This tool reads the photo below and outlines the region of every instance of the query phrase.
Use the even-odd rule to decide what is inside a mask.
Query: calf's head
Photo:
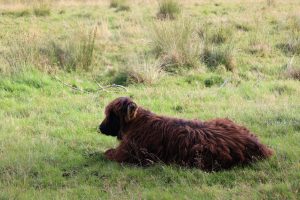
[[[124,125],[134,119],[136,115],[138,107],[136,103],[133,102],[130,98],[126,97],[119,97],[108,104],[105,110],[105,118],[99,126],[99,129],[103,134],[112,136],[117,137],[120,141],[122,138],[122,129]]]

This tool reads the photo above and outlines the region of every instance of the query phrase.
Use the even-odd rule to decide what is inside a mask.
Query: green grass
[[[181,12],[183,17],[168,22],[156,19],[157,4],[139,3],[130,4],[130,12],[116,12],[103,2],[65,2],[51,4],[51,14],[40,17],[35,16],[31,7],[24,3],[0,0],[1,21],[0,26],[0,193],[0,199],[281,199],[299,199],[300,195],[300,110],[299,55],[296,46],[286,49],[289,39],[297,40],[299,28],[298,22],[300,3],[294,0],[282,1],[271,1],[273,6],[267,6],[269,1],[245,2],[226,1],[199,3],[195,1],[182,1]],[[200,170],[159,164],[145,168],[119,164],[106,160],[103,155],[104,151],[117,145],[116,139],[96,133],[97,127],[104,117],[104,108],[110,101],[119,96],[130,96],[140,105],[159,114],[184,118],[206,120],[218,117],[227,117],[248,127],[266,144],[275,150],[275,155],[270,159],[252,165],[214,173],[207,173]],[[94,92],[100,87],[96,84],[107,85],[114,83],[126,85],[128,92],[116,89]],[[213,47],[215,51],[209,51],[209,62],[203,58],[205,47]],[[64,82],[87,92],[75,91],[58,81],[55,76]],[[234,71],[225,64],[234,59]],[[63,54],[67,58],[64,63],[57,61]]]
[[[120,194],[124,199],[140,196],[151,199],[160,198],[229,198],[249,198],[248,193],[252,194],[256,198],[269,198],[277,195],[278,199],[285,198],[296,198],[299,193],[299,144],[299,96],[300,90],[296,81],[262,81],[258,83],[251,81],[236,86],[232,84],[220,88],[219,83],[206,88],[206,81],[209,77],[202,76],[186,78],[179,76],[168,78],[154,86],[130,86],[128,93],[121,92],[117,93],[82,94],[73,91],[50,77],[39,72],[29,72],[12,78],[1,78],[1,129],[1,160],[0,164],[1,176],[1,189],[3,198],[10,198],[17,197],[21,199],[61,197],[70,198],[96,198],[100,196],[104,198],[117,198]],[[271,146],[277,152],[272,159],[243,168],[239,167],[229,171],[214,173],[206,173],[197,169],[187,169],[176,166],[157,165],[149,168],[142,168],[130,166],[122,166],[104,159],[102,152],[118,143],[114,139],[98,134],[95,129],[103,117],[104,106],[116,96],[133,96],[137,103],[158,113],[173,116],[204,120],[216,117],[228,117],[247,126],[261,138],[263,142]],[[95,84],[87,78],[71,75],[64,77],[66,82],[72,82],[84,88],[96,88]],[[163,192],[158,196],[157,191]],[[171,91],[169,85],[173,86]]]

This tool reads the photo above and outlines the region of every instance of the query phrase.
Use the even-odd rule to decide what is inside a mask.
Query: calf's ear
[[[127,109],[127,115],[125,120],[127,121],[125,122],[128,122],[135,118],[137,111],[138,107],[136,103],[132,102],[128,104]]]

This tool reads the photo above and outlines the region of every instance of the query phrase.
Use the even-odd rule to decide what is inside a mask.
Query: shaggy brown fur
[[[136,105],[131,99],[124,97],[120,97],[111,102],[106,108],[105,113],[106,117],[99,127],[100,131],[107,135],[116,136],[120,141],[119,146],[115,149],[110,149],[104,153],[108,159],[122,163],[132,163],[140,165],[147,165],[156,162],[162,162],[167,164],[174,163],[185,166],[193,167],[197,167],[203,170],[210,171],[223,169],[227,169],[238,164],[247,164],[253,161],[266,158],[272,155],[272,150],[259,142],[257,138],[244,127],[236,124],[228,119],[216,119],[209,121],[203,122],[195,120],[188,120],[166,117],[157,115]]]

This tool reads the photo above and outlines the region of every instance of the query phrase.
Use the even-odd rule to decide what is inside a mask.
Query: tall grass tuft
[[[110,3],[110,7],[112,8],[116,8],[117,13],[119,11],[130,11],[130,8],[127,1],[125,0],[111,0]]]
[[[50,8],[48,7],[37,7],[33,9],[33,12],[35,16],[49,16],[51,12],[50,13]]]
[[[216,25],[213,27],[209,27],[208,24],[202,24],[201,27],[198,28],[197,32],[200,38],[201,39],[206,43],[213,43],[219,45],[231,41],[233,36],[233,27],[228,25]]]
[[[97,29],[95,28],[89,31],[78,30],[65,41],[61,41],[57,39],[53,39],[47,43],[47,47],[42,50],[42,54],[48,61],[49,65],[54,67],[56,66],[60,69],[70,72],[71,71],[83,70],[87,71],[92,70],[91,68],[93,61],[93,55],[95,47],[95,41]]]
[[[95,48],[95,40],[97,32],[97,27],[94,27],[89,33],[85,34],[84,33],[81,37],[78,55],[77,58],[78,65],[83,69],[87,71],[89,71],[93,61],[93,55]]]
[[[288,78],[294,79],[300,81],[300,68],[298,67],[299,68],[291,67],[293,68],[288,68],[285,73],[285,76]]]
[[[203,44],[203,46],[200,57],[201,61],[211,70],[215,70],[219,66],[223,65],[228,71],[234,71],[236,67],[236,62],[234,56],[233,34],[232,27],[228,25],[218,25],[215,27],[209,27],[208,24],[204,24],[196,30],[198,35]]]
[[[20,37],[16,39],[8,41],[7,42],[8,49],[7,49],[1,54],[0,54],[2,59],[7,63],[7,65],[1,66],[1,71],[5,73],[6,74],[12,74],[20,72],[22,72],[25,68],[26,67],[30,65],[36,61],[36,55],[38,55],[38,46],[36,42],[37,38],[37,34],[25,33]]]
[[[287,63],[286,68],[284,72],[284,76],[289,79],[294,79],[300,81],[300,66],[295,65],[293,61],[294,61],[295,56],[293,56],[290,60],[288,64]]]
[[[288,39],[286,44],[284,46],[284,51],[287,53],[295,54],[300,55],[300,32],[298,33],[291,33]]]
[[[43,16],[49,16],[51,13],[51,5],[52,7],[51,1],[47,0],[42,0],[38,1],[36,0],[32,0],[34,1],[23,2],[25,6],[21,7],[16,6],[15,8],[13,7],[6,10],[0,11],[0,15],[16,17],[24,17],[34,15],[38,17]]]
[[[95,41],[97,29],[95,28],[89,31],[76,30],[73,34],[62,40],[55,38],[49,38],[44,34],[33,34],[27,33],[20,37],[20,39],[9,43],[14,45],[9,45],[9,49],[2,55],[6,62],[11,73],[14,73],[22,70],[27,65],[33,66],[43,71],[52,72],[60,69],[68,72],[80,70],[88,71],[92,70],[93,59],[93,55],[95,47]]]
[[[2,11],[1,10],[0,15],[4,16],[19,17],[23,17],[30,16],[31,14],[29,9],[22,9],[20,10],[10,10]]]
[[[40,1],[34,1],[32,2],[32,6],[33,14],[38,17],[49,16],[51,13],[51,2],[49,1],[42,0]]]
[[[220,27],[215,30],[214,31],[211,35],[210,38],[211,36],[210,40],[214,43],[219,44],[227,42],[231,39],[233,32],[231,27],[224,27],[222,26]]]
[[[212,45],[213,46],[207,46],[207,45],[203,48],[202,52],[201,57],[202,62],[206,64],[206,65],[209,69],[214,70],[219,66],[223,64],[227,71],[234,71],[236,67],[236,63],[233,52],[233,47],[229,45],[220,46],[216,46]]]
[[[175,19],[180,12],[181,12],[180,6],[177,0],[161,0],[159,3],[159,10],[157,14],[157,17],[160,19]]]
[[[164,75],[164,73],[159,64],[156,60],[148,56],[135,54],[128,57],[128,65],[122,68],[121,68],[119,72],[115,77],[114,81],[115,83],[125,85],[139,83],[150,85],[157,83]]]
[[[116,8],[122,5],[125,5],[123,4],[127,1],[123,0],[111,0],[110,3],[110,7],[112,8]]]
[[[267,4],[268,7],[272,7],[276,5],[276,1],[274,0],[266,0]]]
[[[153,31],[151,35],[152,37],[152,43],[153,51],[160,60],[162,64],[161,65],[165,70],[169,71],[173,71],[180,67],[196,67],[199,62],[200,43],[196,33],[195,32],[192,22],[185,19],[182,19],[174,21],[160,21],[153,24]]]
[[[160,67],[158,62],[155,60],[145,56],[142,56],[136,55],[131,57],[129,64],[130,65],[127,69],[127,71],[130,77],[130,80],[136,83],[140,83],[153,84],[157,82],[162,76],[163,78],[164,73]]]
[[[247,51],[252,54],[255,55],[262,57],[265,57],[271,53],[272,49],[269,44],[268,40],[264,37],[264,35],[258,32],[254,32],[256,33],[250,34],[248,43],[247,47]]]
[[[292,16],[287,19],[287,27],[288,31],[287,36],[284,42],[280,44],[277,45],[283,52],[289,55],[300,55],[300,17],[298,16]]]

